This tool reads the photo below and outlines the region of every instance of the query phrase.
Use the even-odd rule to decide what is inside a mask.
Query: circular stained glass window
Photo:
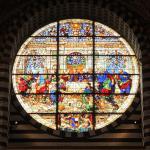
[[[30,36],[23,44],[19,50],[16,57],[13,68],[12,77],[14,91],[19,102],[26,112],[39,123],[54,130],[57,130],[76,133],[87,132],[100,129],[112,123],[126,111],[133,101],[137,92],[139,83],[139,68],[137,59],[133,50],[127,42],[116,32],[107,26],[97,22],[81,19],[68,19],[53,23],[52,23],[40,29]]]

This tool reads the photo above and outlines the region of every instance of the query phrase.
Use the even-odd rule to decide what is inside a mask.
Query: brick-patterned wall
[[[22,117],[18,111],[14,108],[12,100],[10,104],[10,79],[12,62],[18,49],[27,37],[39,28],[53,21],[64,18],[82,18],[95,19],[105,24],[110,26],[120,33],[124,37],[126,38],[131,45],[136,51],[137,56],[139,57],[143,65],[143,90],[144,108],[143,106],[144,114],[144,137],[145,149],[150,149],[150,143],[150,105],[149,99],[150,93],[150,82],[149,78],[150,72],[149,66],[150,54],[148,54],[150,46],[149,43],[149,36],[150,14],[148,2],[143,0],[135,1],[124,1],[118,0],[114,1],[106,0],[57,0],[41,0],[33,1],[33,0],[22,3],[18,0],[15,8],[15,3],[11,3],[11,6],[7,5],[0,22],[1,27],[0,32],[0,49],[1,47],[0,56],[0,99],[0,148],[4,149],[8,146],[11,149],[17,149],[22,150],[27,148],[30,149],[87,149],[87,145],[89,149],[143,149],[142,145],[141,114],[140,102],[137,108],[129,118],[121,122],[121,124],[112,131],[96,137],[81,141],[70,141],[59,138],[53,137],[34,127],[26,120]],[[114,14],[109,12],[108,9],[116,13]],[[7,12],[9,13],[5,16],[3,15]],[[118,18],[115,14],[116,14],[122,18]],[[10,113],[10,123],[8,121]],[[11,131],[8,133],[9,126]],[[106,8],[107,10],[103,10],[102,8]],[[18,124],[14,123],[18,120]],[[135,125],[134,121],[138,122]],[[7,142],[9,137],[9,143]],[[141,51],[142,53],[142,59],[141,56]]]

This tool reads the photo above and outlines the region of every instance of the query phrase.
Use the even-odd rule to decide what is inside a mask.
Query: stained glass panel
[[[104,127],[113,122],[115,121],[113,120],[115,120],[121,116],[121,114],[99,114],[101,115],[96,115],[95,119],[96,117],[96,119],[95,129],[98,130],[96,129],[100,129]]]
[[[107,74],[138,74],[139,72],[139,70],[137,66],[137,61],[135,56],[120,56],[114,55],[116,56],[95,56],[95,69],[96,73]]]
[[[112,29],[100,23],[96,22],[95,23],[95,35],[98,36],[121,36],[119,34]]]
[[[58,99],[59,103],[58,104],[58,108],[59,112],[68,113],[68,112],[71,113],[77,112],[75,113],[82,112],[92,112],[93,110],[93,95],[89,94],[85,93],[87,94],[60,94]]]
[[[18,94],[16,95],[19,101],[27,111],[27,113],[56,113],[56,95],[54,94]],[[30,102],[29,100],[30,98]]]
[[[127,108],[128,108],[130,104],[130,100],[135,97],[135,94],[130,94],[132,95],[126,94],[110,94],[106,93],[104,94],[96,94],[94,98],[95,108],[95,112],[100,113],[124,113]]]
[[[132,49],[131,48],[123,38],[117,37],[96,37],[95,40],[95,54],[98,55],[135,55]]]
[[[51,93],[55,93],[56,89],[56,76],[54,75],[41,75],[37,74],[31,75],[27,75],[23,74],[25,75],[13,75],[13,80],[15,81],[14,86],[15,93],[25,94],[25,95],[29,93],[32,94],[40,94]]]
[[[93,32],[92,21],[83,20],[79,19],[67,19],[69,20],[60,21],[59,30],[59,35],[62,36],[92,36],[93,34]]]
[[[76,53],[74,52],[69,55],[65,56],[59,56],[59,73],[62,74],[80,74],[93,73],[93,57],[91,56],[85,56],[80,53]]]
[[[56,56],[16,56],[15,63],[16,63],[16,67],[13,70],[13,74],[54,74],[56,71],[56,64],[57,64],[56,60]]]
[[[56,38],[50,37],[31,37],[33,38],[28,38],[26,41],[21,47],[18,53],[18,55],[56,55],[57,53],[57,43]]]
[[[77,53],[81,55],[92,55],[93,53],[93,39],[90,37],[60,37],[59,40],[59,54],[62,55],[72,55],[72,53]]]
[[[34,36],[56,36],[57,34],[57,23],[56,22],[54,23],[49,24],[38,30],[33,34],[31,35]]]
[[[85,132],[89,131],[93,129],[93,118],[92,114],[61,114],[60,117],[59,128],[64,131],[73,132],[71,131],[78,132]]]
[[[55,130],[56,128],[56,124],[55,115],[48,115],[40,114],[42,115],[36,114],[31,114],[31,118],[32,116],[37,122],[41,123],[42,121],[42,125],[46,126],[47,127]]]
[[[93,82],[92,75],[84,75],[78,74],[74,74],[72,75],[60,75],[59,78],[59,88],[61,93],[92,93],[93,89]]]
[[[137,84],[137,80],[139,79],[139,75],[132,75],[125,73],[123,74],[97,74],[95,77],[96,81],[95,79],[95,90],[97,93],[106,94],[135,94],[137,92],[137,88],[135,89],[136,86],[133,86]]]

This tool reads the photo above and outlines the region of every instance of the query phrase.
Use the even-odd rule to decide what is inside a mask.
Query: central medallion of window
[[[52,23],[38,30],[27,39],[21,47],[17,54],[13,67],[12,78],[14,91],[19,102],[26,112],[39,123],[52,129],[57,130],[55,129],[71,132],[86,132],[103,128],[111,123],[121,116],[127,109],[133,101],[139,85],[139,73],[138,62],[134,52],[127,42],[116,32],[110,28],[100,23],[82,19],[67,19],[69,20],[64,20],[54,23]]]

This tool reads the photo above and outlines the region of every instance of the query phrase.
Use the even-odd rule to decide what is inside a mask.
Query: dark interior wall
[[[137,109],[129,118],[122,122],[119,126],[115,128],[111,131],[107,133],[102,134],[102,135],[86,139],[81,140],[81,139],[77,140],[69,139],[64,139],[49,135],[49,134],[45,133],[28,123],[29,122],[21,117],[19,112],[12,108],[11,113],[11,129],[9,135],[9,143],[8,145],[10,150],[15,149],[21,150],[26,148],[33,149],[70,149],[68,150],[77,149],[98,149],[96,150],[103,149],[113,150],[118,149],[132,149],[141,150],[142,148],[141,130],[140,119],[140,109]],[[15,124],[16,120],[19,121],[17,125]],[[136,120],[136,125],[135,123]]]
[[[1,18],[0,25],[1,23],[0,38],[1,43],[0,45],[1,49],[0,54],[0,109],[0,144],[4,149],[7,145],[7,138],[9,136],[8,149],[47,149],[88,149],[99,149],[143,149],[142,137],[141,112],[140,102],[135,105],[136,109],[130,117],[122,121],[120,125],[109,132],[96,137],[83,140],[66,140],[52,136],[36,128],[21,116],[19,111],[13,106],[13,99],[11,100],[10,111],[10,126],[8,124],[9,109],[7,107],[9,103],[8,94],[9,91],[10,61],[15,53],[19,48],[22,43],[32,32],[49,22],[59,19],[66,18],[72,16],[79,16],[85,18],[92,18],[92,12],[95,17],[99,14],[93,13],[96,8],[98,13],[100,8],[107,8],[115,12],[117,15],[122,17],[124,21],[128,23],[135,33],[139,43],[143,58],[141,60],[143,64],[144,94],[144,124],[145,132],[144,137],[145,149],[148,149],[150,144],[149,139],[149,127],[150,129],[149,112],[150,106],[149,102],[150,90],[149,77],[150,73],[149,64],[149,36],[150,30],[149,28],[150,18],[148,1],[141,0],[135,1],[128,1],[124,2],[120,0],[113,1],[105,0],[78,0],[74,1],[70,0],[48,1],[45,0],[41,1],[28,1],[24,2],[20,0],[15,0],[7,3],[3,1],[0,2],[1,6]],[[48,10],[48,14],[55,14],[50,17],[52,18],[46,19],[49,17],[45,11],[41,11],[43,8]],[[8,135],[8,128],[11,128]],[[41,18],[36,20],[36,16]]]

